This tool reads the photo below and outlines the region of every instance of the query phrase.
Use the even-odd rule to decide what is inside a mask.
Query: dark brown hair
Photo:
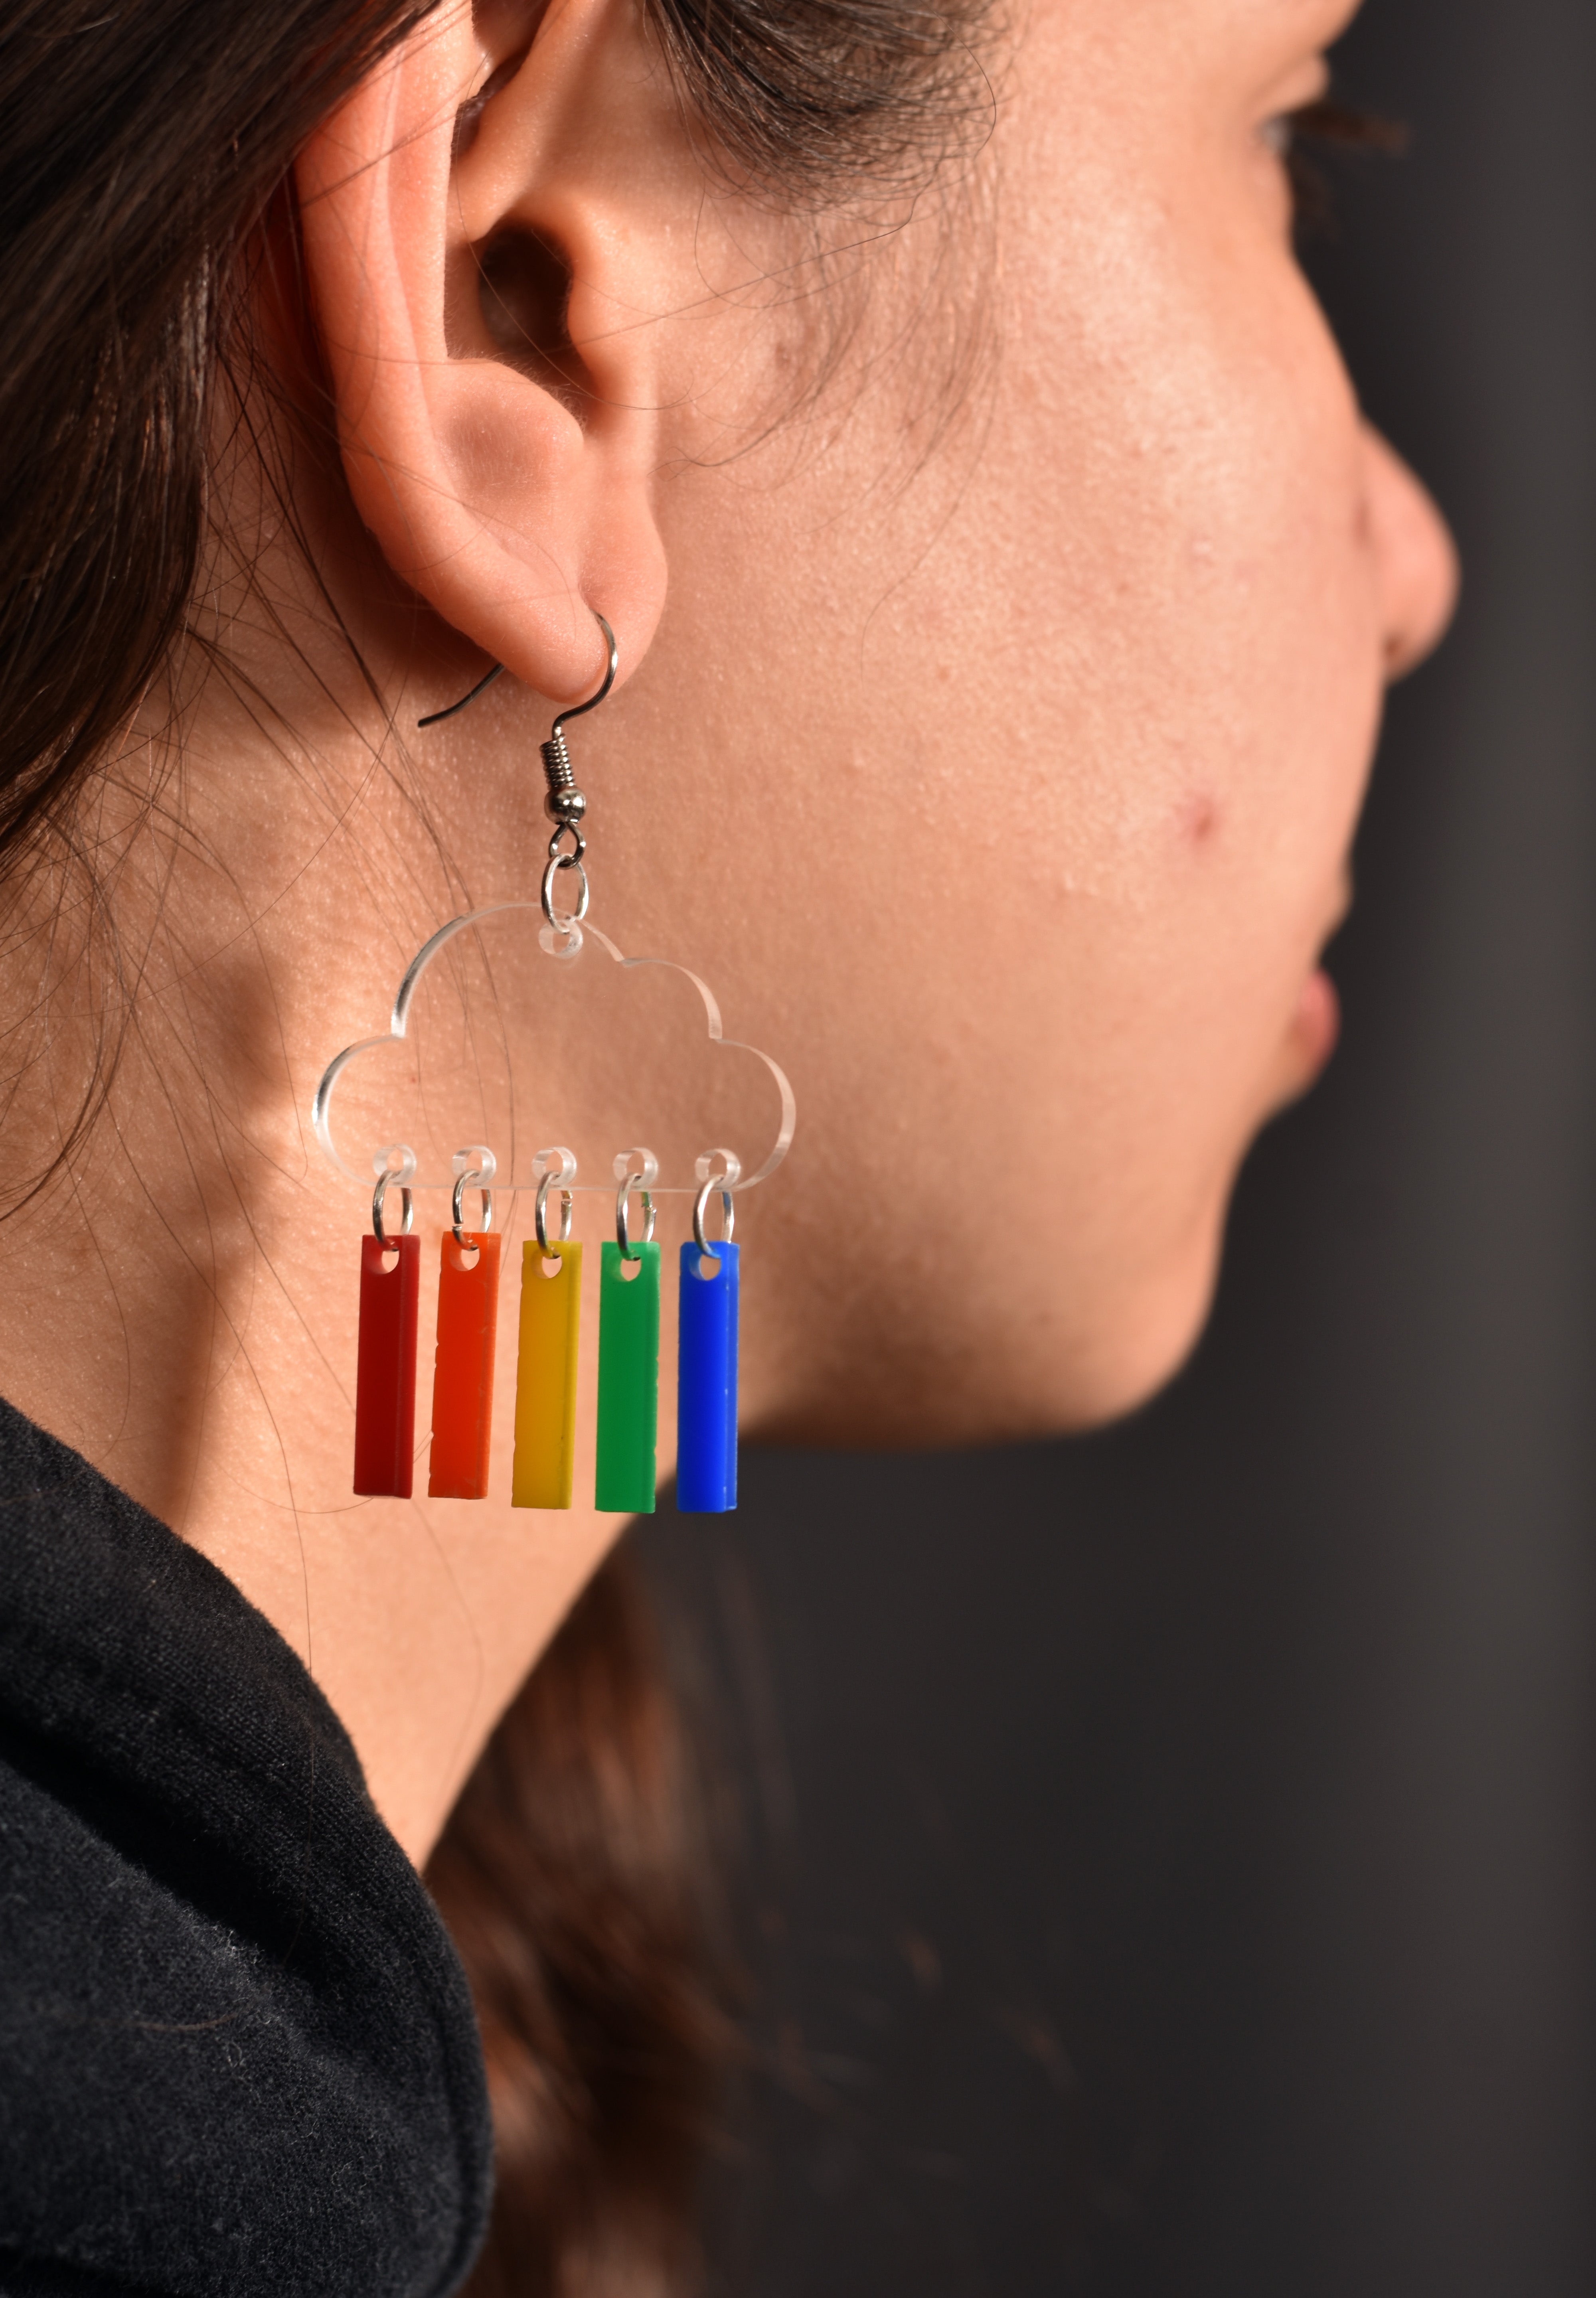
[[[666,1690],[648,1616],[624,1559],[611,1558],[589,1586],[485,1749],[427,1868],[427,1881],[470,1971],[481,2024],[496,2135],[499,2181],[491,2240],[467,2287],[471,2298],[528,2298],[558,2292],[629,2298],[691,2287],[698,2265],[693,2206],[701,2154],[731,2038],[696,1878],[705,1871],[700,1821],[674,1702]]]
[[[210,459],[219,408],[241,402],[252,364],[248,256],[305,136],[382,54],[428,14],[433,0],[13,0],[0,32],[0,879],[16,897],[18,872],[49,833],[72,853],[76,801],[186,634],[211,516]],[[690,2281],[692,2163],[725,2029],[708,1988],[701,1924],[684,1879],[692,1871],[679,1735],[635,1605],[612,1568],[595,1583],[493,1737],[436,1852],[430,1878],[470,1971],[479,2005],[500,2138],[500,2181],[494,2234],[473,2288],[497,2294],[668,2293]],[[712,158],[802,206],[868,182],[899,191],[961,132],[970,0],[645,0],[662,53]],[[67,1156],[107,1084],[104,1062],[55,1153]]]

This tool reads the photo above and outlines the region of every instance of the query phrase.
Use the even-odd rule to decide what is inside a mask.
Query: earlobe
[[[468,5],[429,16],[316,134],[301,154],[296,178],[311,308],[335,405],[343,465],[357,510],[394,571],[446,621],[542,694],[572,699],[593,683],[595,606],[616,627],[624,667],[635,667],[663,610],[666,568],[652,506],[657,397],[649,328],[636,317],[661,305],[649,277],[657,170],[616,169],[614,155],[668,124],[648,73],[616,69],[604,44],[631,38],[631,13],[606,0],[558,0],[518,65],[483,57]],[[569,343],[566,304],[585,318],[594,348],[580,353]],[[463,109],[497,66],[500,86],[479,114]],[[629,105],[649,119],[616,118]]]

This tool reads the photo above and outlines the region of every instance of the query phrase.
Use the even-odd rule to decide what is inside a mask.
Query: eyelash
[[[1325,97],[1268,123],[1267,139],[1279,156],[1290,181],[1296,228],[1311,232],[1327,227],[1335,217],[1331,178],[1304,145],[1328,151],[1400,157],[1409,146],[1409,132],[1404,123],[1364,109]]]

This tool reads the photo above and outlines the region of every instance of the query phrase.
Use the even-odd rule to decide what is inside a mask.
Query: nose
[[[1452,616],[1459,586],[1458,558],[1451,533],[1428,492],[1379,433],[1366,424],[1362,432],[1364,467],[1363,513],[1368,543],[1376,566],[1388,680],[1400,678],[1422,660],[1439,641]]]

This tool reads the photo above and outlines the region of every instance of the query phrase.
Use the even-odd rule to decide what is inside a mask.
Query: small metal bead
[[[588,805],[584,794],[577,788],[572,786],[557,790],[550,789],[544,798],[544,811],[549,819],[568,825],[573,825],[583,818]]]

